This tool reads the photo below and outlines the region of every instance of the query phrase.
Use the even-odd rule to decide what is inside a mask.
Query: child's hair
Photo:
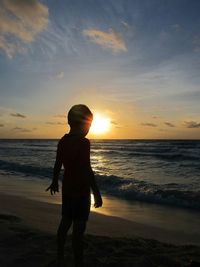
[[[86,105],[82,104],[79,104],[72,106],[68,113],[68,124],[71,126],[87,123],[91,123],[93,118],[93,115],[89,108]]]

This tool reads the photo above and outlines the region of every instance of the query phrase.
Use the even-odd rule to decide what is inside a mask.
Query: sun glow
[[[110,127],[110,119],[102,116],[103,115],[97,114],[95,115],[94,116],[93,120],[90,130],[92,134],[103,134],[109,131]]]

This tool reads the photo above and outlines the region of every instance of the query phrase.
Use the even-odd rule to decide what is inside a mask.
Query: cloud
[[[116,128],[123,128],[125,126],[123,125],[119,125],[118,122],[117,122],[113,120],[110,121],[111,125],[112,125]]]
[[[153,123],[141,123],[142,126],[155,127],[157,127],[157,125]]]
[[[155,115],[153,115],[152,118],[155,119],[160,119],[162,117]]]
[[[18,127],[14,127],[16,128],[11,129],[15,131],[26,132],[32,132],[32,130],[24,128]]]
[[[129,24],[126,22],[122,20],[121,23],[127,31],[128,30],[130,29],[130,28]]]
[[[111,29],[107,32],[102,31],[95,29],[92,28],[92,29],[83,30],[83,35],[87,36],[93,42],[99,45],[103,48],[105,49],[109,49],[116,53],[121,51],[126,52],[127,50],[125,43],[119,34]]]
[[[10,113],[11,116],[16,117],[22,118],[26,118],[26,116],[20,113]]]
[[[61,114],[57,114],[55,115],[54,116],[54,117],[59,118],[66,118],[66,115]]]
[[[55,77],[57,79],[62,79],[64,76],[64,72],[62,71],[58,73]]]
[[[53,125],[66,125],[66,123],[60,122],[46,122],[46,124]]]
[[[200,128],[200,123],[199,122],[191,121],[185,121],[184,123],[187,128]]]
[[[1,48],[10,59],[16,52],[21,53],[25,53],[27,49],[22,46],[25,44],[30,43],[34,41],[35,37],[47,27],[48,21],[48,10],[47,6],[39,2],[39,0],[2,0],[0,8],[0,50]]]
[[[5,37],[0,35],[0,49],[2,49],[6,54],[9,58],[12,58],[15,52],[16,51],[22,54],[26,52],[26,48],[22,47],[21,47],[17,44],[12,43],[8,43]]]
[[[115,121],[111,121],[111,124],[116,125],[117,125],[119,124]]]
[[[0,127],[4,127],[4,124],[0,124]]]
[[[175,125],[169,122],[164,122],[165,125],[171,127],[175,127]]]

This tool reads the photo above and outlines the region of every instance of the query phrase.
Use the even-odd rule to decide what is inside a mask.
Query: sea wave
[[[129,153],[129,156],[149,157],[152,157],[157,158],[162,160],[173,161],[180,161],[184,160],[189,161],[198,161],[200,160],[200,156],[198,154],[197,156],[181,153],[157,153],[159,152],[154,153],[150,153],[146,152],[147,153],[136,152],[133,152]]]
[[[94,153],[99,153],[103,155],[112,156],[110,157],[116,156],[134,158],[140,158],[142,157],[152,159],[157,159],[163,161],[177,161],[175,162],[184,161],[198,161],[199,163],[200,157],[200,152],[193,149],[182,149],[175,147],[171,148],[165,147],[146,147],[148,148],[128,147],[124,146],[118,147],[114,147],[116,146],[110,147],[105,146],[103,147],[92,147],[91,152]]]
[[[100,188],[103,193],[131,201],[134,200],[150,203],[155,203],[159,204],[164,205],[176,206],[184,208],[188,208],[200,211],[200,191],[196,191],[188,190],[184,185],[176,183],[162,184],[156,184],[143,181],[133,178],[125,178],[117,176],[111,175],[101,175],[97,173],[95,175]],[[53,174],[53,168],[34,166],[22,164],[0,160],[0,168],[3,172],[7,171],[8,173],[13,174],[33,177],[40,178],[46,178],[51,179]],[[63,170],[61,176],[62,178]]]
[[[108,176],[96,175],[99,184],[104,193],[108,194],[128,200],[135,200],[144,202],[161,204],[165,205],[176,206],[184,208],[189,208],[197,210],[200,210],[200,191],[195,192],[190,190],[185,190],[184,186],[176,183],[164,184],[164,185],[149,183],[135,179],[125,179],[121,177],[115,176]]]
[[[52,177],[53,169],[53,168],[44,167],[34,166],[26,164],[21,164],[14,162],[9,162],[1,160],[0,161],[0,170],[6,171],[9,173],[19,173],[28,176],[30,175],[31,176],[51,178]]]

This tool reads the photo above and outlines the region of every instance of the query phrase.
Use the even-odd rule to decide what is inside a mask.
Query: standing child
[[[58,265],[61,266],[64,262],[64,247],[67,233],[73,222],[72,246],[74,255],[75,265],[77,267],[83,267],[83,237],[90,211],[90,187],[94,195],[95,204],[93,205],[97,208],[102,206],[102,198],[95,180],[94,174],[90,164],[90,141],[85,137],[89,131],[93,119],[93,115],[87,106],[80,104],[78,105],[74,105],[70,110],[68,114],[68,123],[70,126],[70,131],[62,137],[58,143],[56,159],[54,167],[54,171],[53,180],[50,186],[46,190],[50,190],[51,194],[54,194],[59,191],[58,179],[62,165],[64,166],[64,175],[62,183],[62,218],[57,233],[57,253]]]

